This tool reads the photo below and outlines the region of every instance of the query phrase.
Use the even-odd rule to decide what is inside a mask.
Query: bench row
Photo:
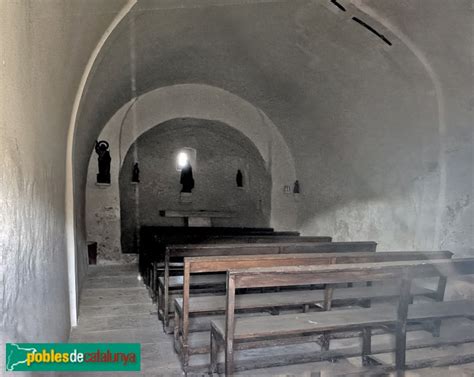
[[[251,342],[254,347],[259,347],[259,343],[266,344],[273,339],[292,338],[317,334],[322,334],[321,351],[329,351],[329,340],[332,333],[352,331],[356,330],[361,332],[362,343],[361,356],[367,365],[371,361],[376,362],[371,353],[371,329],[384,326],[395,333],[395,368],[400,374],[406,369],[406,338],[407,324],[414,321],[419,322],[434,321],[439,325],[439,320],[456,317],[471,317],[474,312],[474,301],[470,300],[418,303],[412,304],[412,279],[421,278],[442,277],[443,280],[452,277],[474,274],[474,258],[457,260],[405,261],[317,266],[294,266],[271,268],[254,268],[246,270],[228,270],[227,275],[226,314],[225,320],[219,319],[211,321],[211,337],[210,341],[211,357],[210,372],[216,372],[218,350],[222,347],[225,353],[225,375],[232,375],[234,367],[234,350],[243,344]],[[394,279],[399,280],[398,304],[393,306],[358,309],[345,309],[333,312],[318,312],[267,317],[236,318],[236,290],[244,288],[295,286],[306,284],[326,284],[325,294],[330,297],[334,294],[334,284],[387,281]]]

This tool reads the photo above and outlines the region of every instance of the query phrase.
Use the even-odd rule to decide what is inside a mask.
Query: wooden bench
[[[206,277],[212,277],[216,280],[226,275],[209,275],[204,273],[225,272],[230,269],[242,269],[258,267],[298,266],[311,265],[320,265],[340,263],[359,263],[392,261],[450,259],[452,255],[451,251],[429,252],[410,252],[398,251],[394,252],[292,254],[237,256],[200,257],[184,258],[183,298],[175,298],[174,305],[175,310],[174,333],[175,349],[179,352],[185,369],[190,355],[196,353],[209,353],[209,347],[200,347],[195,350],[190,349],[188,340],[190,329],[190,314],[224,313],[225,309],[225,296],[210,296],[190,297],[190,288],[193,279],[197,280]],[[327,306],[324,291],[320,290],[300,290],[298,291],[285,291],[260,294],[246,294],[238,295],[236,301],[236,310],[256,310],[300,307],[306,312],[310,306],[319,303]],[[338,289],[332,299],[333,302],[358,303],[367,304],[367,300],[375,298],[386,298],[399,296],[397,286],[381,287],[369,287]],[[438,289],[435,291],[418,287],[413,291],[411,295],[423,295],[442,300],[445,286],[444,280],[440,279],[438,283]],[[197,330],[202,331],[210,329],[210,323],[205,321]],[[223,278],[220,282],[225,283]]]
[[[366,364],[371,360],[371,329],[382,326],[389,326],[395,329],[395,368],[400,374],[406,369],[406,336],[407,322],[432,320],[439,321],[446,318],[459,317],[470,317],[474,311],[474,300],[447,301],[410,304],[412,279],[442,276],[446,278],[470,274],[474,274],[474,257],[449,261],[414,261],[350,264],[319,266],[267,268],[258,268],[246,270],[229,270],[227,276],[226,319],[211,321],[211,356],[210,373],[216,372],[219,345],[225,345],[225,372],[228,377],[233,373],[234,349],[239,349],[240,345],[250,342],[256,347],[284,338],[296,337],[311,334],[323,334],[322,354],[329,349],[328,335],[335,332],[343,332],[353,330],[361,330],[362,340],[361,356]],[[380,307],[361,309],[348,309],[331,312],[320,312],[289,314],[272,317],[235,318],[236,300],[235,290],[240,288],[288,286],[307,284],[333,284],[353,282],[382,281],[389,279],[400,279],[399,301],[397,307]],[[331,285],[325,290],[327,297],[331,297],[335,289]],[[288,364],[292,361],[286,360]]]
[[[175,245],[166,247],[165,260],[165,267],[164,276],[158,278],[157,289],[158,316],[162,321],[166,332],[169,326],[170,315],[174,314],[173,302],[170,292],[170,267],[171,260],[182,260],[186,257],[201,256],[249,255],[280,254],[315,253],[348,252],[375,252],[377,243],[371,241],[362,241],[358,242],[332,242],[274,243],[244,244],[186,245]],[[175,294],[179,294],[182,289],[178,284],[175,288]]]
[[[235,237],[251,235],[259,236],[269,235],[278,237],[281,236],[299,236],[299,232],[293,231],[275,231],[271,228],[222,227],[189,227],[167,226],[140,226],[140,236],[135,238],[137,243],[135,246],[136,251],[139,255],[139,269],[144,281],[148,285],[151,281],[151,265],[156,262],[162,262],[164,258],[165,246],[177,243],[183,244],[194,243],[202,243],[222,237]]]
[[[201,242],[200,246],[208,246],[217,244],[221,245],[248,244],[254,244],[297,243],[310,243],[331,242],[333,237],[325,236],[298,236],[290,234],[292,232],[275,232],[271,234],[255,235],[221,236],[209,237],[204,245]],[[157,286],[157,281],[160,275],[164,275],[166,267],[165,263],[153,262],[151,266],[151,271],[147,272],[151,276],[149,284],[152,294],[153,299],[155,299],[158,287]],[[168,262],[168,273],[180,270],[181,260],[173,264]],[[198,245],[193,243],[189,244],[176,243],[168,246],[176,248],[182,246],[186,247]]]

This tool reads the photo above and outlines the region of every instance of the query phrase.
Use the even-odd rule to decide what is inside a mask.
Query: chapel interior
[[[116,373],[121,376],[407,376],[474,376],[474,2],[470,0],[0,0],[0,270],[1,326],[0,375],[30,376],[29,372],[10,372],[4,343],[141,343],[141,371]],[[111,372],[42,372],[44,376],[112,376]]]

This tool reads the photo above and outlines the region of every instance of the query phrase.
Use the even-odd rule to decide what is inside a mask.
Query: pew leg
[[[309,310],[309,304],[305,304],[303,307],[303,313],[307,313]]]
[[[269,309],[269,311],[272,316],[279,315],[280,313],[280,312],[279,308],[273,307]]]
[[[170,317],[169,312],[169,296],[165,294],[164,298],[163,307],[163,318],[164,318],[163,322],[163,326],[165,333],[168,333]]]
[[[229,377],[233,375],[234,363],[234,344],[233,339],[226,339],[225,344],[225,377]]]
[[[444,300],[444,296],[447,283],[447,278],[444,276],[440,276],[438,282],[437,290],[436,295],[436,301],[441,302]],[[440,335],[441,323],[443,322],[440,320],[434,320],[433,322],[432,335],[434,337],[439,337]]]
[[[397,310],[396,336],[395,345],[395,364],[398,377],[401,377],[405,375],[406,359],[406,342],[407,320],[408,308],[410,300],[410,296],[411,279],[402,279],[400,289],[400,297]]]
[[[156,268],[156,262],[153,262],[152,266],[151,279],[151,287],[152,301],[153,303],[156,302],[156,277],[157,273]]]
[[[371,355],[372,351],[371,350],[371,328],[364,328],[362,332],[362,364],[363,366],[367,366],[371,365],[369,355]]]
[[[442,321],[440,320],[434,320],[432,326],[432,330],[431,332],[433,337],[439,337],[440,335],[441,325]]]
[[[183,369],[186,373],[187,372],[189,364],[189,359],[190,357],[189,352],[188,345],[183,343],[181,348],[182,356]]]
[[[321,351],[328,351],[330,347],[330,334],[328,333],[323,333],[320,340],[321,344]]]
[[[176,308],[175,312],[174,321],[174,328],[173,332],[174,336],[175,349],[177,349],[176,346],[179,340],[180,332],[179,330],[181,326],[181,317],[178,310]]]
[[[157,306],[158,317],[160,321],[164,321],[163,308],[163,294],[162,287],[163,286],[159,285],[158,286]]]
[[[210,367],[209,371],[212,376],[215,373],[217,373],[218,357],[218,352],[219,348],[217,343],[217,339],[214,328],[211,328],[210,337]]]

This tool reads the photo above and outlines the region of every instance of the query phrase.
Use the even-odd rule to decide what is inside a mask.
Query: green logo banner
[[[140,343],[6,343],[6,371],[108,371],[140,371]]]

